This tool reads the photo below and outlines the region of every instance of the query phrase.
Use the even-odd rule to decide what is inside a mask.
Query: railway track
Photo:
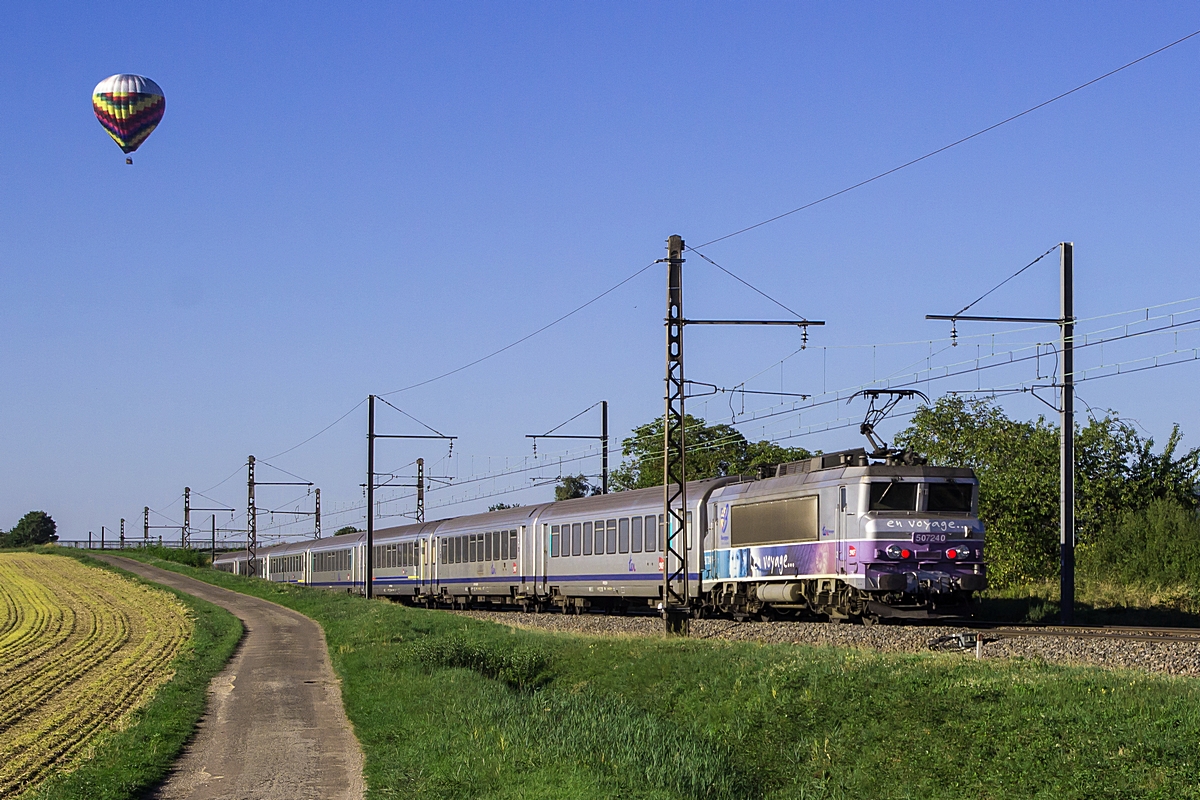
[[[698,639],[865,648],[881,652],[908,653],[929,652],[931,643],[940,642],[932,649],[966,653],[974,651],[984,660],[1018,658],[1117,669],[1131,669],[1154,673],[1200,677],[1200,628],[1028,625],[945,619],[934,621],[869,626],[790,621],[752,622],[707,619],[692,621],[691,637]],[[545,630],[596,635],[663,636],[661,619],[649,615],[629,616],[532,614],[516,612],[458,611],[462,615],[498,623]]]
[[[1035,626],[1012,626],[972,623],[966,627],[976,628],[987,634],[997,637],[1062,637],[1169,643],[1200,643],[1200,628],[1141,627],[1125,626],[1065,626],[1057,625]]]

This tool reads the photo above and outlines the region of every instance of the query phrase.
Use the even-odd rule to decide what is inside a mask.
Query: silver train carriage
[[[978,518],[978,482],[970,469],[873,463],[861,448],[778,466],[769,478],[734,476],[689,482],[687,520],[689,572],[701,613],[747,617],[820,615],[834,620],[924,616],[952,611],[987,586],[983,527]],[[533,609],[556,607],[564,611],[648,609],[660,604],[664,569],[662,489],[654,488],[536,505],[379,530],[374,535],[374,593],[428,606],[503,606]],[[249,568],[245,552],[222,553],[214,562],[217,569],[317,587],[364,591],[365,533],[260,548],[255,571]]]

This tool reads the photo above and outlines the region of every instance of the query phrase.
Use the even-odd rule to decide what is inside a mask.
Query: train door
[[[429,536],[429,553],[427,557],[429,566],[427,586],[426,584],[426,594],[435,594],[437,591],[437,583],[439,579],[441,564],[440,537],[434,536]]]
[[[430,559],[430,537],[421,537],[416,544],[419,549],[417,561],[418,565],[418,574],[420,590],[420,594],[427,594],[429,586],[431,570]]]
[[[541,536],[537,534],[538,528],[535,524],[533,537],[534,541],[529,543],[534,547],[526,547],[527,551],[535,558],[536,563],[534,569],[534,591],[540,595],[551,593],[546,573],[548,569],[548,561],[550,561],[550,525],[541,522]]]
[[[836,549],[837,571],[840,575],[846,573],[847,553],[847,540],[850,535],[850,529],[848,517],[851,513],[848,501],[848,486],[839,485],[836,505],[837,509],[836,526]]]
[[[517,536],[516,540],[517,554],[510,553],[511,559],[518,567],[516,577],[523,586],[532,572],[527,567],[523,550],[528,550],[528,547],[523,547],[526,540],[528,528],[526,525],[521,525],[517,530]],[[508,570],[508,565],[506,564],[504,569]]]

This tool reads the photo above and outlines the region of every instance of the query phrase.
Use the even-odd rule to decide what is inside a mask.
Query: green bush
[[[211,560],[209,552],[201,550],[168,548],[156,545],[152,545],[138,549],[138,552],[164,560],[198,568],[204,568],[210,566]]]
[[[450,668],[459,667],[469,669],[489,678],[498,680],[514,689],[527,690],[543,685],[549,678],[549,656],[541,649],[517,648],[497,643],[469,642],[457,635],[444,638],[430,638],[419,640],[410,647],[415,658],[429,668]]]
[[[1085,576],[1128,583],[1166,586],[1187,583],[1200,583],[1200,515],[1171,499],[1155,499],[1145,509],[1123,512],[1110,522],[1095,540],[1082,546],[1079,551],[1079,570]]]

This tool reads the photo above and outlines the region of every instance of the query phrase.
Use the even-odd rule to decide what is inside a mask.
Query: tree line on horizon
[[[56,524],[49,514],[43,511],[31,511],[24,515],[12,529],[6,532],[0,531],[0,547],[10,548],[49,544],[57,541]]]

